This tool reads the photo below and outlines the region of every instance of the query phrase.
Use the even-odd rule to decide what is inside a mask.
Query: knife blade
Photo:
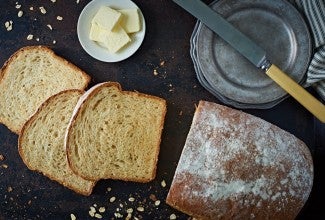
[[[306,90],[275,65],[270,62],[267,58],[266,51],[237,29],[220,15],[200,0],[172,0],[177,4],[183,8],[198,19],[219,36],[257,67],[265,71],[265,73],[289,94],[294,98],[310,112],[323,123],[325,123],[325,106],[318,100],[314,97]]]

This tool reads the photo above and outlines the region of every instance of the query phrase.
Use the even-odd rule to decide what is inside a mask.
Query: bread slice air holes
[[[161,136],[166,110],[166,104],[165,100],[152,96],[121,90],[121,86],[118,83],[108,82],[94,86],[83,95],[82,100],[76,108],[67,132],[68,137],[66,145],[69,161],[74,172],[87,179],[95,180],[104,179],[116,179],[129,181],[144,182],[150,181],[155,178],[156,166],[160,144]],[[88,137],[97,138],[101,144],[90,143]],[[75,154],[76,148],[84,153],[77,159]],[[90,126],[91,129],[84,129],[83,133],[79,134],[77,130]],[[85,158],[89,154],[93,160],[90,161]],[[99,105],[97,100],[102,100]],[[154,107],[158,105],[158,110]],[[96,105],[96,109],[92,108]],[[146,117],[142,116],[150,115]]]
[[[18,147],[20,156],[29,169],[38,171],[51,179],[56,181],[74,191],[83,195],[90,195],[96,181],[87,180],[75,174],[71,169],[68,163],[65,147],[65,143],[64,138],[67,127],[74,108],[83,91],[79,90],[65,90],[52,96],[43,103],[32,117],[25,123],[19,136]],[[77,152],[76,157],[80,154]]]
[[[7,126],[12,131],[19,134],[24,124],[36,111],[40,105],[44,102],[51,96],[65,90],[72,89],[85,89],[90,81],[90,77],[84,72],[77,67],[60,57],[54,54],[52,50],[44,46],[28,46],[20,49],[9,58],[2,68],[2,77],[0,81],[0,103],[5,103],[5,105],[0,105],[0,118],[0,122]],[[9,87],[5,85],[14,85]]]
[[[105,98],[100,98],[102,99],[97,100],[93,107],[93,110],[95,110],[99,104],[101,104],[103,99]]]

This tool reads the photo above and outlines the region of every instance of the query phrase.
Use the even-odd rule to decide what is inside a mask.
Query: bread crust
[[[208,102],[200,101],[195,113],[191,127],[166,200],[167,204],[187,214],[199,219],[294,219],[297,215],[307,200],[312,187],[313,179],[313,161],[309,150],[303,142],[289,133],[259,118],[231,108]]]
[[[7,70],[11,63],[21,54],[26,52],[27,51],[36,50],[43,51],[49,54],[54,58],[52,59],[56,59],[62,62],[63,64],[68,66],[75,70],[80,72],[86,81],[83,87],[79,89],[85,90],[90,82],[91,79],[89,75],[75,65],[63,58],[55,54],[53,50],[46,46],[42,45],[38,45],[36,46],[27,46],[23,47],[18,50],[7,59],[9,60],[5,61],[5,62],[0,70],[0,85],[8,72]],[[15,125],[14,125],[8,121],[9,122],[5,122],[0,115],[0,124],[4,124],[8,129],[15,133],[19,135],[21,131],[19,129],[15,128]]]
[[[50,102],[54,99],[55,99],[59,96],[64,93],[72,93],[76,92],[80,94],[81,96],[84,92],[84,91],[76,89],[73,89],[69,90],[65,90],[58,93],[50,97],[44,102],[41,105],[35,113],[29,119],[24,125],[21,130],[21,132],[18,138],[18,152],[24,163],[30,170],[39,172],[40,173],[52,180],[57,182],[61,184],[65,187],[70,189],[77,193],[82,195],[89,196],[92,192],[92,190],[96,183],[94,180],[89,190],[87,191],[80,191],[79,189],[69,186],[66,182],[56,178],[53,176],[38,169],[33,168],[27,161],[25,157],[25,154],[23,153],[22,142],[24,138],[23,134],[24,134],[26,129],[34,122],[38,115],[48,104]]]
[[[53,50],[48,47],[44,45],[37,45],[33,46],[26,46],[21,48],[14,53],[9,58],[3,65],[0,71],[0,84],[6,73],[6,70],[13,60],[15,60],[18,56],[26,51],[31,50],[37,50],[44,51],[50,54],[54,57],[53,58],[57,59],[63,62],[64,64],[69,66],[75,70],[81,72],[83,76],[86,80],[85,86],[81,89],[84,90],[85,90],[87,86],[90,82],[91,78],[88,74],[72,63],[62,57],[57,55]]]
[[[105,82],[96,85],[87,91],[79,100],[74,111],[70,121],[68,127],[65,138],[65,146],[67,154],[68,163],[72,170],[78,175],[85,179],[91,180],[95,181],[100,179],[93,179],[86,176],[79,172],[78,168],[72,163],[70,158],[72,157],[71,152],[71,148],[69,145],[69,139],[71,138],[70,131],[71,133],[71,128],[75,123],[79,113],[81,110],[87,99],[89,99],[93,96],[96,95],[99,90],[103,87],[114,87],[118,88],[119,92],[123,94],[135,95],[144,97],[154,99],[160,102],[163,102],[166,107],[166,102],[164,99],[154,96],[137,92],[123,91],[120,84],[116,82]],[[161,138],[161,134],[156,148],[155,157],[155,167],[152,173],[150,178],[146,179],[141,179],[143,180],[132,178],[122,178],[108,177],[106,178],[127,181],[139,182],[146,183],[151,181],[155,179],[157,167],[158,158],[160,149]],[[162,134],[164,123],[164,119],[168,108],[164,108],[163,116],[160,124],[159,128]]]

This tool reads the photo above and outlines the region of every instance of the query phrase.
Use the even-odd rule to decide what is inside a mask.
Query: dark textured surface
[[[165,0],[150,1],[142,0],[134,1],[141,9],[145,17],[147,26],[146,36],[141,47],[133,56],[126,60],[118,63],[105,63],[94,60],[80,46],[76,33],[76,27],[79,14],[88,1],[80,0],[79,5],[72,1],[58,1],[54,4],[50,1],[18,1],[24,14],[21,18],[16,17],[19,10],[15,8],[16,1],[8,1],[0,0],[0,61],[1,65],[8,59],[10,55],[23,46],[41,44],[49,46],[58,54],[85,70],[92,78],[91,85],[105,81],[118,81],[125,90],[136,90],[141,92],[159,96],[166,99],[168,106],[160,153],[156,180],[147,184],[141,184],[126,182],[105,180],[98,182],[92,195],[88,197],[80,196],[38,173],[33,172],[28,170],[20,158],[17,151],[17,142],[18,136],[9,131],[5,126],[0,125],[0,154],[4,155],[4,160],[0,161],[0,219],[69,219],[72,212],[79,219],[90,219],[88,212],[91,205],[95,204],[106,207],[106,211],[102,214],[104,219],[112,219],[117,207],[126,218],[126,208],[134,208],[134,215],[146,219],[168,219],[173,212],[181,219],[187,219],[188,217],[168,207],[164,202],[187,134],[189,130],[195,106],[200,99],[216,102],[219,101],[201,87],[196,78],[193,66],[189,53],[189,40],[196,20],[172,2]],[[244,111],[260,117],[290,132],[305,142],[313,152],[315,167],[315,179],[313,191],[305,207],[299,215],[299,219],[325,219],[325,211],[323,207],[324,190],[323,171],[325,155],[325,126],[319,123],[304,109],[290,98],[270,110],[246,110]],[[9,20],[13,20],[13,31],[6,32],[4,23]],[[157,208],[153,205],[151,193],[162,202]],[[44,15],[39,12],[39,6],[44,6],[48,12]],[[34,39],[30,41],[25,40],[28,34],[34,34]],[[145,212],[136,211],[137,206],[144,206]],[[167,187],[161,187],[161,180],[166,180]],[[112,196],[116,197],[116,201],[110,204],[109,200]],[[57,15],[63,16],[62,22],[55,19]],[[135,198],[134,202],[127,201],[130,196]],[[47,24],[52,24],[52,31],[47,28]],[[159,72],[157,76],[153,74],[155,68]],[[34,11],[29,10],[30,6],[34,6]],[[109,186],[111,191],[106,191]]]

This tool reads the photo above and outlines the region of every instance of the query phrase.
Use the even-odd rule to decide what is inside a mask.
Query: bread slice
[[[51,96],[61,91],[69,89],[78,89],[85,90],[91,78],[84,72],[64,59],[54,54],[52,50],[44,46],[29,46],[22,48],[12,55],[4,65],[0,72],[0,123],[4,124],[12,131],[18,134],[23,125],[45,100]]]
[[[87,179],[93,180],[106,179],[116,179],[128,181],[143,182],[147,182],[155,179],[156,168],[160,146],[161,137],[166,111],[166,101],[160,98],[135,92],[121,91],[121,87],[118,83],[110,82],[106,82],[93,87],[82,96],[77,105],[66,134],[66,145],[68,160],[71,168],[79,175]]]
[[[64,147],[64,135],[74,108],[79,98],[83,92],[79,90],[66,90],[52,96],[42,104],[36,113],[25,123],[19,136],[19,154],[29,169],[39,171],[51,179],[56,181],[80,194],[87,195],[91,194],[95,182],[93,181],[86,180],[75,174],[68,165],[65,148]]]
[[[294,219],[297,215],[307,200],[312,188],[313,180],[313,161],[308,147],[300,140],[291,134],[261,119],[237,110],[213,103],[201,101],[197,108],[168,194],[166,202],[173,207],[194,217],[200,219]]]

